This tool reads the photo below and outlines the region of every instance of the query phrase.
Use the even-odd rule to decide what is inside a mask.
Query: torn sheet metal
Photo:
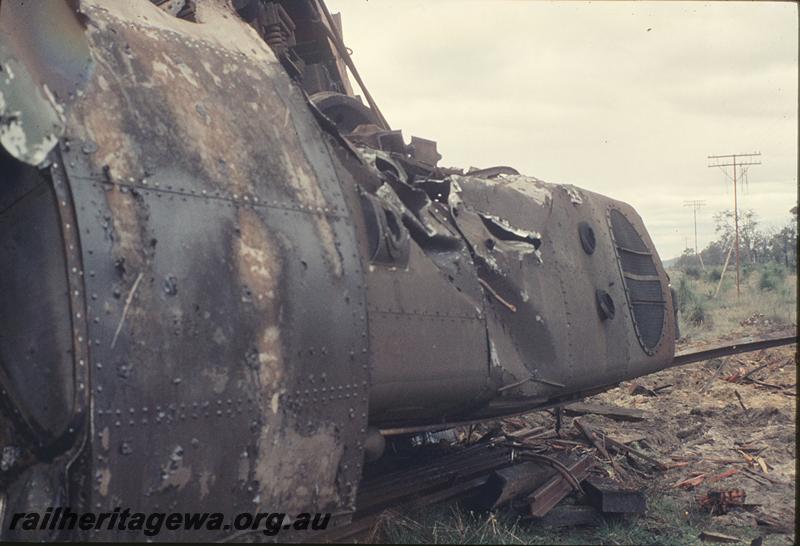
[[[451,212],[457,219],[456,223],[471,246],[473,252],[485,262],[488,267],[503,277],[508,277],[512,268],[517,267],[506,260],[522,261],[528,254],[541,263],[542,257],[539,248],[542,242],[541,228],[546,226],[551,195],[549,187],[537,179],[513,175],[501,175],[496,179],[450,176],[451,186],[448,201]]]
[[[541,233],[544,229],[552,202],[554,186],[546,183],[534,177],[502,174],[492,178],[454,175],[449,177],[456,194],[455,198],[463,202],[472,210],[478,213],[494,216],[500,218],[514,229]]]
[[[537,232],[520,229],[512,226],[502,218],[493,215],[478,213],[488,231],[495,237],[494,247],[499,244],[509,250],[517,253],[520,258],[527,253],[533,253],[541,262],[541,255],[538,251],[538,248],[541,244],[541,234]]]
[[[566,192],[569,197],[572,204],[575,205],[581,205],[583,202],[583,198],[581,194],[580,189],[574,186],[570,185],[561,185],[560,187]]]

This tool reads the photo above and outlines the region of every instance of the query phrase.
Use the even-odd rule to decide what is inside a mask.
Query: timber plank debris
[[[575,419],[573,423],[596,448],[609,462],[614,470],[617,476],[624,479],[627,475],[619,466],[612,456],[608,453],[605,443],[602,438],[593,431],[589,426],[577,419]]]
[[[698,537],[704,542],[729,543],[739,543],[744,541],[736,537],[731,536],[716,532],[708,531],[702,531]]]
[[[592,476],[583,481],[583,487],[590,504],[601,512],[609,514],[641,514],[645,512],[647,505],[645,496],[641,489],[629,487],[609,479],[597,476]]]
[[[613,467],[615,463],[608,453],[607,448],[609,445],[618,451],[628,453],[650,463],[660,470],[666,470],[668,465],[651,457],[640,451],[614,439],[601,432],[596,431],[586,423],[576,418],[573,423],[583,434],[588,439],[595,445],[602,454],[611,460]]]
[[[494,509],[506,505],[514,499],[533,490],[555,474],[554,470],[535,461],[528,461],[523,463],[494,471],[485,484],[478,492],[474,503],[479,507],[485,509]]]
[[[573,504],[563,504],[555,507],[543,517],[536,519],[537,523],[542,526],[558,528],[563,527],[592,526],[598,525],[603,522],[603,517],[602,513],[592,506]]]
[[[654,397],[657,396],[660,391],[673,387],[673,384],[665,384],[651,388],[649,388],[642,384],[638,383],[632,383],[627,390],[630,395],[642,395]]]
[[[512,464],[511,449],[485,444],[446,450],[444,454],[423,452],[421,460],[406,461],[399,470],[378,472],[373,476],[366,476],[357,500],[356,510],[350,524],[324,532],[316,537],[322,542],[336,542],[348,540],[366,533],[378,523],[386,509],[413,509],[467,495],[482,487],[489,478],[491,472]]]
[[[612,419],[626,421],[641,421],[648,418],[649,414],[645,411],[632,408],[627,408],[605,404],[594,403],[576,402],[564,406],[564,412],[568,414],[575,415],[595,414],[604,416]]]

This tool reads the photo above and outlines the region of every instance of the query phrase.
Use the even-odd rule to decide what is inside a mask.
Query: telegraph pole
[[[760,152],[746,154],[735,154],[715,156],[707,156],[711,162],[708,166],[709,168],[720,167],[730,179],[724,169],[726,167],[733,167],[734,210],[735,224],[735,248],[736,270],[737,298],[740,296],[740,264],[739,241],[738,213],[737,190],[737,168],[746,167],[752,165],[760,165],[761,162],[748,158],[760,157]],[[743,161],[739,158],[745,158]]]
[[[695,253],[698,258],[702,268],[705,269],[701,254],[698,249],[697,228],[697,212],[698,208],[705,206],[705,201],[701,200],[692,200],[690,201],[684,201],[683,206],[688,207],[692,207],[694,215],[694,247]]]

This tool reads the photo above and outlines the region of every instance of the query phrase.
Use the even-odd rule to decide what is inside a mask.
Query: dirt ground
[[[650,497],[666,498],[684,509],[689,520],[693,511],[704,512],[698,500],[712,490],[728,492],[739,490],[745,493],[744,506],[731,508],[724,514],[713,514],[705,525],[709,531],[740,537],[767,535],[770,543],[795,543],[796,392],[797,358],[796,346],[787,346],[707,361],[667,370],[622,384],[617,388],[587,399],[586,403],[600,403],[645,411],[645,419],[635,422],[621,421],[594,414],[582,415],[581,421],[665,464],[669,468],[659,470],[649,467],[636,457],[615,456],[617,467],[623,470],[625,481],[643,488]],[[792,330],[778,331],[761,317],[755,316],[743,322],[740,330],[726,338],[693,346],[681,344],[680,350],[724,343],[728,339],[768,334],[793,334]],[[505,421],[504,429],[512,431],[520,426],[545,425],[553,421],[545,412]],[[572,441],[585,439],[572,424],[572,418],[564,417],[561,437]],[[612,478],[617,473],[606,460],[602,464]],[[636,384],[644,388],[633,394]]]
[[[659,391],[657,396],[629,394],[630,383],[597,396],[596,400],[652,412],[652,417],[636,423],[622,423],[596,416],[592,420],[610,436],[641,433],[647,446],[665,462],[689,463],[656,475],[654,486],[668,495],[690,500],[710,489],[720,490],[743,489],[746,493],[746,504],[756,505],[750,510],[735,511],[713,518],[720,531],[735,535],[736,527],[756,527],[759,519],[789,531],[794,542],[796,458],[796,347],[783,347],[666,370],[635,382],[651,389],[668,384],[674,386]],[[675,483],[700,473],[706,474],[706,478],[723,474],[730,470],[736,470],[735,474],[708,485],[701,483],[696,487],[674,487]],[[761,383],[734,382],[738,377],[762,365],[767,366],[749,376]]]

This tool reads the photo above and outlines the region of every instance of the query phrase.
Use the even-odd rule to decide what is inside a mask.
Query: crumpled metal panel
[[[454,220],[476,255],[478,271],[491,305],[487,305],[487,325],[491,344],[494,373],[501,376],[505,385],[517,383],[535,374],[563,385],[567,370],[557,358],[553,328],[566,323],[565,311],[556,276],[541,275],[543,234],[551,220],[552,197],[550,188],[536,179],[515,176],[513,185],[503,177],[496,179],[485,179],[474,177],[453,177],[449,203]],[[524,383],[517,389],[528,395],[540,395],[543,386],[535,383]],[[519,240],[521,234],[526,234],[530,239],[527,243]]]
[[[454,220],[476,255],[478,272],[490,302],[486,311],[493,368],[507,386],[502,398],[554,398],[598,385],[610,384],[632,375],[638,375],[668,361],[674,349],[667,340],[651,355],[640,349],[636,332],[630,320],[624,283],[617,265],[616,250],[606,218],[608,209],[619,209],[631,217],[632,209],[627,205],[599,195],[572,187],[547,184],[536,179],[513,175],[501,175],[494,179],[453,176],[449,201]],[[607,291],[617,306],[617,319],[604,321],[596,309],[596,290]],[[584,251],[580,242],[579,225],[586,221],[594,231],[597,246],[591,255]],[[667,285],[663,269],[659,267],[662,291]]]
[[[70,108],[61,153],[76,205],[85,279],[93,406],[89,445],[73,470],[75,493],[91,508],[172,509],[195,511],[346,511],[353,504],[362,461],[361,447],[367,420],[368,345],[361,264],[351,216],[327,142],[298,90],[288,80],[268,47],[222,3],[198,5],[198,24],[173,19],[150,3],[91,2],[80,4],[89,22],[87,36],[98,67],[82,98]],[[106,531],[97,538],[115,538]]]

